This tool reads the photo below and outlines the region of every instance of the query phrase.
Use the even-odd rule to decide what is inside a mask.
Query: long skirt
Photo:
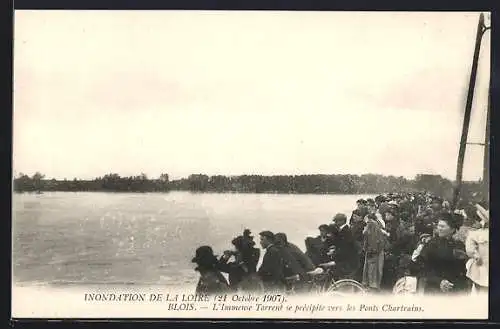
[[[362,282],[363,278],[364,267],[365,259],[365,255],[364,253],[360,253],[357,260],[358,262],[358,266],[355,275],[354,279],[359,282]]]
[[[388,291],[392,291],[394,285],[399,278],[397,273],[399,262],[399,257],[393,254],[386,254],[384,258],[383,274],[382,277],[381,288]]]
[[[378,253],[374,255],[367,255],[365,258],[362,283],[366,286],[373,289],[380,289],[382,279],[384,262],[384,252],[383,250]]]

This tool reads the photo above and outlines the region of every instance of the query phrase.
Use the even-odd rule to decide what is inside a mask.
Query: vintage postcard
[[[490,15],[478,12],[326,12],[232,11],[16,11],[14,17],[13,248],[12,317],[20,318],[353,319],[488,319],[489,222],[489,147]]]

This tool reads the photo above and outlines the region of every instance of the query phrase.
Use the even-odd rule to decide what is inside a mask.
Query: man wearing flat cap
[[[259,234],[261,247],[265,250],[262,263],[258,271],[258,273],[263,283],[265,290],[269,291],[284,290],[285,287],[284,260],[279,248],[275,244],[275,237],[273,233],[269,231],[264,231]]]

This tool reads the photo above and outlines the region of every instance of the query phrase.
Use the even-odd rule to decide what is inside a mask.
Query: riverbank
[[[117,174],[110,174],[90,180],[75,179],[67,180],[45,179],[42,174],[36,174],[31,177],[22,174],[14,180],[14,192],[47,192],[51,191],[70,192],[121,192],[144,193],[178,191],[184,191],[204,193],[237,193],[292,194],[377,194],[392,192],[406,192],[426,190],[438,195],[444,196],[451,193],[453,186],[451,181],[438,175],[417,175],[413,180],[402,177],[388,176],[372,174],[358,175],[276,175],[272,176],[254,175],[226,176],[221,175],[211,176],[199,174],[175,180],[169,180],[168,175],[164,174],[158,179],[152,179],[144,175],[138,176],[122,177]],[[480,182],[465,182],[463,190],[480,191]]]

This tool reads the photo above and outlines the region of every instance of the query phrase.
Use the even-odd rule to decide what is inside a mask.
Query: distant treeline
[[[62,191],[102,191],[125,192],[166,192],[170,190],[200,192],[270,193],[325,194],[331,193],[346,194],[375,194],[379,193],[424,190],[430,191],[442,196],[449,195],[452,190],[453,183],[439,175],[418,175],[413,179],[407,179],[403,177],[387,176],[373,174],[357,175],[278,175],[274,176],[248,175],[233,176],[194,174],[186,178],[169,181],[169,174],[162,174],[158,179],[149,179],[145,173],[137,176],[123,177],[115,173],[109,174],[90,180],[66,180],[45,179],[44,175],[38,172],[31,176],[20,174],[14,181],[14,192]],[[480,191],[480,182],[465,183],[464,189],[474,191]]]
[[[162,174],[159,179],[150,179],[144,174],[136,176],[122,177],[117,174],[110,174],[90,180],[81,180],[77,179],[69,180],[43,179],[46,177],[38,172],[31,176],[20,174],[14,181],[14,191],[19,192],[59,191],[77,192],[78,191],[90,191],[129,192],[166,192],[170,190],[170,184],[168,174]]]

